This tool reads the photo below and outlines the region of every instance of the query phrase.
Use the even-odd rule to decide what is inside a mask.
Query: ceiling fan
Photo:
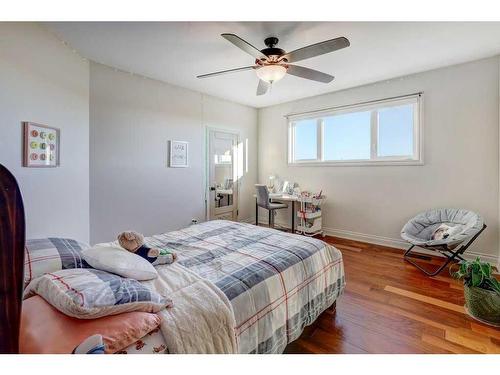
[[[268,37],[264,41],[267,48],[260,50],[236,35],[234,34],[226,33],[221,36],[256,59],[254,65],[210,73],[197,76],[197,78],[206,78],[229,73],[234,73],[249,70],[255,70],[259,80],[257,91],[257,95],[262,95],[266,93],[273,83],[283,78],[287,73],[296,76],[307,79],[325,83],[331,82],[334,78],[334,76],[312,69],[296,65],[289,64],[299,61],[332,52],[350,46],[348,38],[342,37],[328,40],[297,49],[291,52],[287,52],[280,48],[276,47],[279,40],[275,37]]]

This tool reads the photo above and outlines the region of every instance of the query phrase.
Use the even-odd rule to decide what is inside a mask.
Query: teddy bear
[[[177,259],[177,255],[169,250],[166,249],[152,248],[148,246],[144,243],[144,236],[141,234],[134,231],[126,231],[119,234],[117,239],[121,247],[148,260],[153,266],[173,263]]]

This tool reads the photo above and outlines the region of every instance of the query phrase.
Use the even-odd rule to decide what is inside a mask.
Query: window
[[[309,114],[289,116],[289,143],[288,158],[290,164],[302,165],[321,164],[327,165],[378,164],[422,164],[420,115],[421,99],[421,94],[349,106],[340,107],[332,110],[316,111],[314,115]]]
[[[363,112],[355,112],[326,117],[323,119],[324,133],[324,160],[357,160],[370,159],[371,114],[368,110]]]
[[[295,152],[295,160],[299,161],[310,160],[316,160],[317,158],[318,127],[317,122],[314,118],[310,120],[305,120],[297,122],[295,126],[295,135],[296,139],[300,139],[301,141],[296,143]]]

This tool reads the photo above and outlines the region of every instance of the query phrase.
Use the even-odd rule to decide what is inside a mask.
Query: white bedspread
[[[174,300],[174,307],[165,309],[159,313],[162,319],[161,330],[170,353],[238,353],[235,330],[236,324],[231,304],[225,294],[211,282],[198,276],[193,272],[179,264],[175,264],[155,267],[160,275],[157,279],[141,282]]]

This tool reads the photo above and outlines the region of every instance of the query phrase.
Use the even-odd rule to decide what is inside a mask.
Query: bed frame
[[[0,164],[0,353],[14,354],[19,352],[19,335],[22,299],[24,280],[24,257],[25,235],[25,221],[23,201],[17,181],[7,168]]]

